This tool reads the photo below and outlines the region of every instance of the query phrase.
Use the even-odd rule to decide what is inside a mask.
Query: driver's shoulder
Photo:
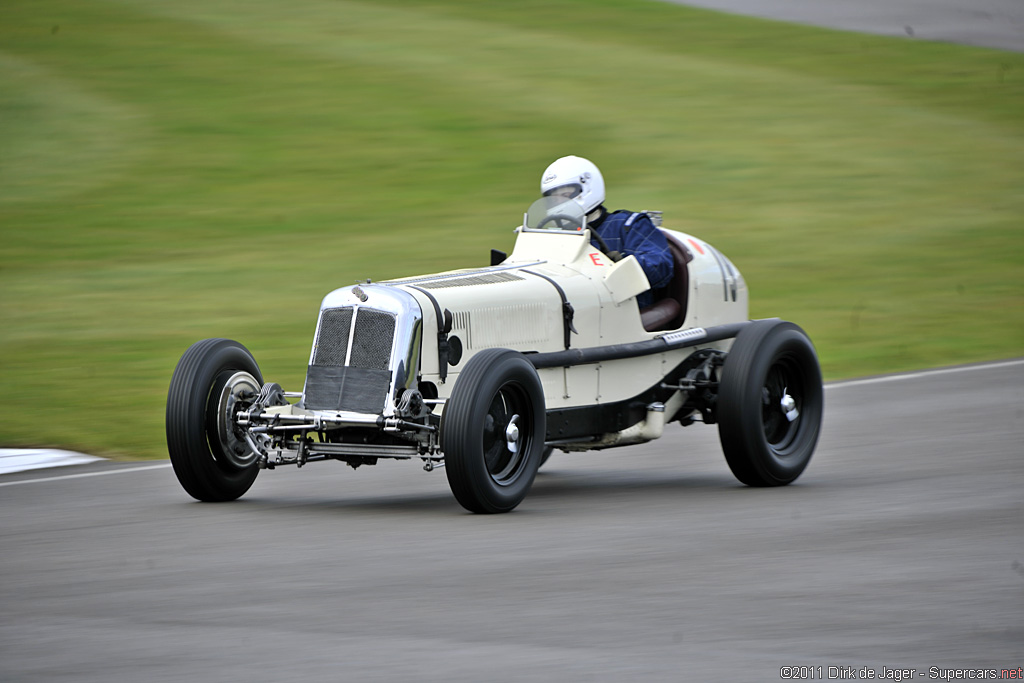
[[[614,225],[617,227],[630,227],[640,219],[643,214],[627,210],[617,210],[608,213],[604,221],[605,224]]]
[[[656,226],[649,216],[644,212],[639,212],[628,210],[618,210],[608,214],[606,221],[609,225],[627,235],[635,231],[645,234],[656,231]]]

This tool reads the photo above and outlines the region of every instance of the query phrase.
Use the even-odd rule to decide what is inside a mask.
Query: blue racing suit
[[[673,275],[673,259],[665,236],[653,223],[646,214],[627,211],[617,211],[605,214],[589,225],[590,230],[597,233],[607,246],[609,251],[619,251],[623,256],[634,255],[640,264],[653,290],[669,284]],[[637,295],[638,306],[642,309],[655,303],[652,289]],[[592,237],[591,242],[596,248],[601,249],[600,243]]]

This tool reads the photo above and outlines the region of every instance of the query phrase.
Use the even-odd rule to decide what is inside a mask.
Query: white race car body
[[[423,311],[425,330],[439,328],[431,296],[442,310],[453,311],[452,334],[463,340],[463,362],[449,369],[440,395],[472,354],[484,348],[503,347],[529,354],[564,351],[565,327],[561,290],[574,312],[569,347],[597,347],[631,343],[666,336],[671,330],[645,331],[635,296],[651,288],[637,260],[632,256],[615,263],[590,244],[589,231],[573,234],[519,233],[513,253],[503,264],[489,268],[455,271],[424,277],[390,281],[384,285],[399,288],[414,296]],[[692,329],[748,320],[747,287],[737,269],[711,246],[683,233],[664,231],[694,256],[685,266],[688,295],[684,322],[674,329]],[[669,352],[627,360],[623,363],[546,369],[540,372],[548,408],[562,408],[624,399],[643,391],[664,377],[662,366],[680,352]],[[421,362],[422,375],[430,381],[439,382],[438,356],[426,352]],[[351,292],[346,288],[325,299],[325,305],[332,306]],[[732,340],[714,343],[724,351]]]
[[[324,459],[340,460],[352,465],[375,464],[379,458],[421,458],[427,470],[446,464],[455,496],[469,509],[481,512],[507,511],[519,503],[549,451],[609,448],[660,438],[666,423],[717,422],[719,385],[735,337],[793,337],[790,323],[759,321],[757,334],[749,331],[747,286],[737,268],[712,246],[688,234],[663,229],[673,255],[675,275],[650,308],[640,311],[636,296],[651,288],[635,256],[614,260],[591,244],[590,231],[562,200],[540,200],[519,229],[513,254],[493,256],[491,266],[343,287],[328,294],[322,302],[303,392],[290,394],[273,384],[262,385],[254,361],[223,360],[216,354],[248,354],[234,342],[206,340],[207,351],[189,351],[176,372],[168,407],[168,441],[183,486],[199,499],[231,498],[215,480],[197,484],[208,453],[172,444],[172,405],[180,373],[183,392],[211,383],[205,414],[219,416],[208,443],[211,459],[245,472]],[[783,461],[766,474],[752,464],[736,476],[752,484],[788,483],[800,473],[814,448],[820,417],[820,372],[809,343],[771,342],[773,351],[760,352],[764,340],[756,339],[729,393],[759,393],[751,398],[729,397],[731,429],[764,435],[769,451],[784,459],[793,442],[800,446],[799,467]],[[197,426],[178,418],[175,433],[182,439]],[[724,433],[727,459],[735,472],[747,455],[730,456]],[[192,353],[194,366],[210,365],[219,371],[187,370]],[[754,447],[736,442],[731,448],[744,455]],[[743,384],[753,365],[755,389]]]

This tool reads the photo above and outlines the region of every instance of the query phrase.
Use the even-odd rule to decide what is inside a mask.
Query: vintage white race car
[[[490,266],[344,287],[329,293],[322,302],[302,392],[285,392],[277,383],[265,383],[255,360],[242,344],[226,339],[206,339],[191,346],[179,361],[170,384],[166,416],[167,445],[175,473],[187,493],[201,501],[235,500],[249,489],[260,469],[334,459],[355,467],[376,464],[380,458],[419,460],[428,471],[444,465],[452,492],[464,508],[480,513],[509,512],[523,500],[551,450],[582,451],[641,443],[661,437],[668,422],[717,424],[727,463],[739,481],[752,486],[788,485],[803,472],[816,446],[823,412],[822,379],[814,347],[800,327],[778,319],[748,320],[748,288],[736,267],[711,245],[691,235],[663,229],[674,257],[675,277],[646,310],[639,310],[636,297],[650,286],[635,256],[615,260],[593,246],[580,209],[572,200],[544,196],[527,211],[511,256],[492,251]]]

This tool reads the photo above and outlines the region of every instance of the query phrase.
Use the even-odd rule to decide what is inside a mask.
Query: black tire
[[[540,462],[538,468],[543,467],[550,458],[554,450],[554,447],[547,447],[543,450]]]
[[[780,320],[762,320],[753,322],[738,335],[726,359],[719,388],[717,414],[721,444],[729,467],[740,482],[758,487],[786,485],[797,479],[809,463],[818,439],[823,412],[823,391],[821,373],[814,347],[802,329],[793,323]],[[789,412],[784,406],[787,396],[792,401]]]
[[[263,380],[257,364],[248,350],[237,342],[225,339],[207,339],[195,343],[184,353],[173,374],[168,394],[166,414],[166,432],[169,455],[176,476],[187,493],[199,501],[218,502],[236,500],[251,487],[259,471],[255,454],[250,450],[233,424],[231,413],[237,406],[237,393],[254,389],[258,392]],[[235,392],[224,396],[229,380]]]
[[[523,500],[532,485],[543,454],[546,422],[543,390],[535,368],[521,353],[505,349],[487,349],[472,357],[460,374],[443,411],[441,425],[441,443],[445,456],[445,469],[452,492],[463,507],[474,513],[497,513],[511,511]],[[517,414],[518,439],[511,443],[506,435],[510,423]],[[510,443],[517,447],[514,453]]]

